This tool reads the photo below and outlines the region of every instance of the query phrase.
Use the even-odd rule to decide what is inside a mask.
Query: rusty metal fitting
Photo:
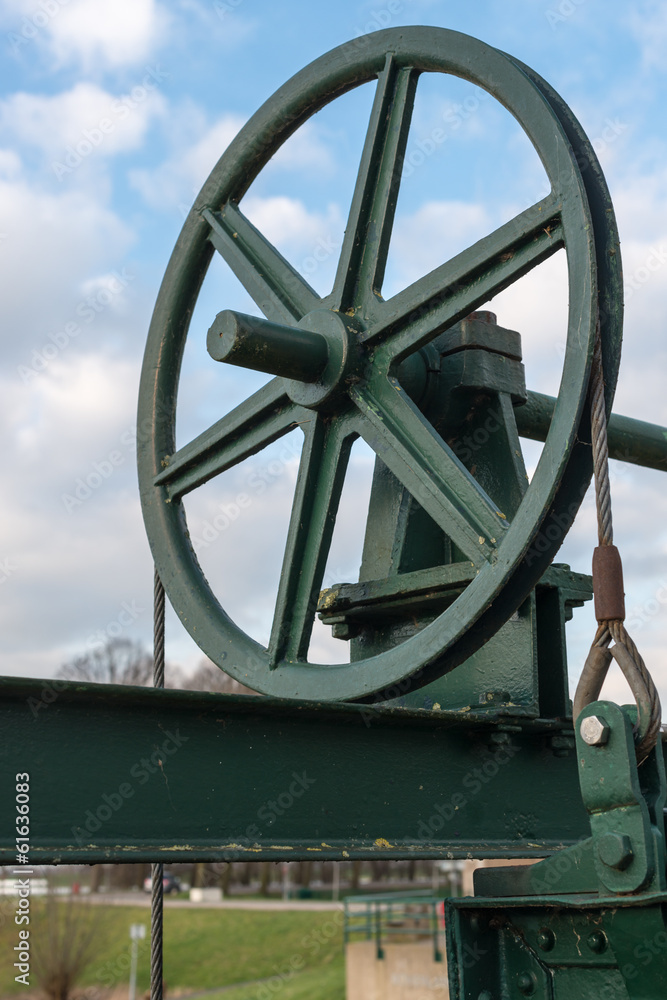
[[[625,606],[622,564],[620,554],[616,546],[612,545],[596,547],[593,554],[593,582],[595,613],[598,622],[617,620],[623,621],[625,617]]]

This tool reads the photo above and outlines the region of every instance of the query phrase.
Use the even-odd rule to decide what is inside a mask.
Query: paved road
[[[165,908],[213,908],[237,910],[252,910],[268,912],[283,911],[335,911],[343,909],[343,904],[339,902],[312,900],[251,900],[231,897],[220,901],[193,902],[182,899],[173,899],[165,894],[164,902]],[[87,895],[78,898],[97,904],[106,905],[115,905],[150,906],[150,895],[146,893],[126,892],[122,893],[106,893]]]

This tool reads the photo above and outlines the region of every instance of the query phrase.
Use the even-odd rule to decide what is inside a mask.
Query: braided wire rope
[[[643,762],[656,744],[661,725],[661,706],[658,691],[641,655],[626,629],[622,617],[599,620],[595,637],[577,688],[574,700],[575,721],[584,707],[598,698],[612,658],[616,659],[628,682],[638,707],[639,719],[636,729],[636,752],[639,763]],[[610,486],[607,423],[604,393],[604,379],[600,332],[598,327],[591,372],[591,426],[599,547],[613,547],[613,529]],[[616,644],[609,648],[612,641]]]
[[[152,864],[151,875],[152,894],[151,899],[151,945],[150,1000],[162,1000],[163,994],[163,881],[164,867],[162,863]],[[164,688],[165,670],[165,592],[156,567],[154,573],[154,675],[153,679],[155,688]]]

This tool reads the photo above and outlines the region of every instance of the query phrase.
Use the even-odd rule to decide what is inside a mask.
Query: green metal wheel
[[[256,690],[276,696],[326,701],[367,699],[401,681],[419,687],[452,669],[475,651],[510,617],[549,565],[583,497],[591,475],[587,390],[596,326],[600,323],[609,409],[620,355],[622,298],[618,239],[609,195],[593,150],[568,108],[540,78],[507,55],[468,36],[434,27],[383,30],[325,54],[286,83],[247,123],[216,165],[188,216],[168,266],[153,315],[144,361],[139,399],[139,475],[144,518],[153,556],[174,609],[203,651],[230,674]],[[448,447],[400,384],[405,368],[439,334],[565,246],[569,278],[569,327],[560,392],[541,460],[511,524]],[[523,127],[545,167],[551,188],[547,197],[385,302],[380,293],[417,79],[424,71],[452,74],[482,87],[501,102]],[[476,576],[456,601],[427,627],[392,650],[349,664],[321,665],[307,662],[308,645],[351,443],[361,436],[475,567]],[[233,624],[211,590],[191,545],[182,503],[184,495],[299,425],[305,436],[270,642],[266,649]],[[287,138],[315,112],[344,92],[377,78],[377,90],[332,293],[321,298],[242,214],[239,204],[250,183]],[[174,427],[179,370],[190,318],[211,257],[217,249],[265,315],[266,321],[222,311],[212,322],[208,348],[213,357],[273,373],[276,378],[184,447],[175,451]]]

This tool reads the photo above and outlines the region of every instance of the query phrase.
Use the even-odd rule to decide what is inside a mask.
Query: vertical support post
[[[340,862],[333,861],[332,886],[332,901],[338,901],[340,889]]]
[[[137,966],[138,958],[138,944],[139,940],[144,938],[146,929],[144,924],[132,924],[130,927],[131,949],[131,961],[130,974],[129,993],[128,1000],[135,1000],[136,992]]]
[[[434,956],[434,962],[442,962],[443,955],[440,949],[438,919],[438,900],[433,900],[429,905],[430,912],[429,916],[433,940]]]
[[[373,903],[375,914],[376,953],[377,960],[380,960],[384,958],[384,951],[382,947],[382,922],[381,905],[377,900]]]
[[[128,1000],[135,1000],[136,990],[137,963],[138,951],[138,941],[136,937],[133,937],[131,944],[131,961],[130,974],[129,993]]]
[[[163,863],[152,864],[151,935],[151,1000],[163,1000]],[[156,567],[154,573],[154,688],[164,688],[165,658],[164,646],[165,642],[165,592]]]

